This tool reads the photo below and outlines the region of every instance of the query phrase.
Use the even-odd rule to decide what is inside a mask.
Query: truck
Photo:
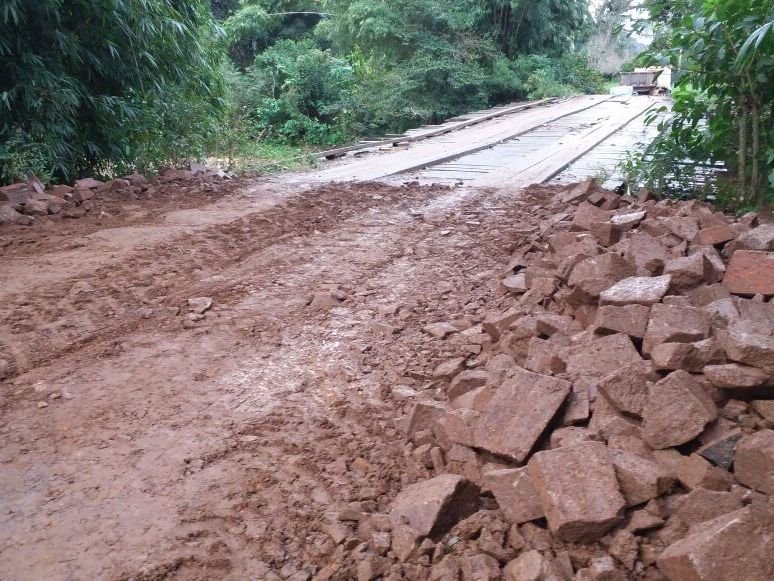
[[[649,94],[654,95],[671,93],[672,87],[672,70],[668,67],[650,67],[648,68],[638,68],[631,72],[621,73],[621,86],[628,87],[632,87],[634,93],[641,94]]]

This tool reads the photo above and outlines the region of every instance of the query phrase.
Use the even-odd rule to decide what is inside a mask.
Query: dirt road
[[[2,402],[0,426],[0,577],[5,580],[48,579],[308,579],[330,563],[339,562],[344,579],[352,563],[353,533],[332,517],[352,502],[384,510],[403,482],[417,478],[405,462],[400,423],[412,390],[423,390],[436,363],[472,347],[436,340],[420,331],[427,323],[464,320],[469,326],[483,319],[482,303],[496,295],[497,272],[524,230],[544,220],[539,198],[503,191],[369,184],[305,188],[280,180],[241,181],[223,199],[190,198],[184,211],[175,200],[126,209],[119,218],[0,232],[0,359],[6,360],[9,377],[0,383]],[[211,296],[214,306],[200,319],[189,311],[188,299]]]

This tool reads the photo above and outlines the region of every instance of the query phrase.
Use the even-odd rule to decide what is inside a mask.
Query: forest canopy
[[[47,181],[69,180],[86,175],[110,176],[134,171],[151,172],[182,161],[210,156],[229,160],[266,144],[289,151],[344,143],[365,135],[400,132],[420,124],[437,122],[464,112],[514,100],[604,91],[605,78],[590,66],[585,47],[598,28],[586,0],[310,0],[38,0],[6,0],[0,8],[0,180],[7,182],[35,174]]]

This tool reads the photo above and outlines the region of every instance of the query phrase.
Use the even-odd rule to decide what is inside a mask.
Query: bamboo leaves
[[[0,8],[0,109],[0,152],[7,157],[13,143],[37,143],[50,154],[50,164],[63,177],[71,178],[86,172],[98,171],[106,163],[131,166],[137,158],[146,158],[146,147],[152,147],[155,164],[169,162],[172,156],[192,154],[164,132],[171,123],[168,105],[175,99],[184,99],[179,115],[188,109],[200,112],[201,119],[192,118],[187,131],[182,123],[174,122],[183,133],[182,140],[189,143],[186,134],[198,133],[218,114],[222,92],[220,30],[215,26],[203,1],[151,0],[40,0],[33,2],[6,0]],[[165,153],[163,143],[150,144],[146,133],[153,124],[160,127],[158,138],[176,142],[178,151]]]
[[[760,50],[762,46],[774,33],[774,21],[765,24],[759,28],[752,34],[747,39],[741,47],[735,63],[737,69],[741,70],[750,65],[755,55],[756,51]]]

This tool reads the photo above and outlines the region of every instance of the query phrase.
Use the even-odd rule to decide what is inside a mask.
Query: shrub
[[[257,57],[254,65],[249,68],[239,83],[242,88],[249,85],[239,97],[257,136],[287,143],[307,143],[323,145],[335,143],[344,137],[344,120],[353,85],[352,67],[346,60],[334,57],[329,52],[317,48],[311,38],[300,41],[284,40],[277,43]]]
[[[136,158],[145,158],[155,166],[171,158],[195,154],[199,148],[201,125],[205,125],[221,111],[222,84],[218,66],[223,51],[217,44],[219,34],[203,1],[151,0],[5,0],[0,13],[0,148],[18,162],[28,158],[18,152],[37,151],[36,161],[46,160],[47,171],[65,180],[117,166],[130,167]],[[3,170],[4,179],[20,170]]]

